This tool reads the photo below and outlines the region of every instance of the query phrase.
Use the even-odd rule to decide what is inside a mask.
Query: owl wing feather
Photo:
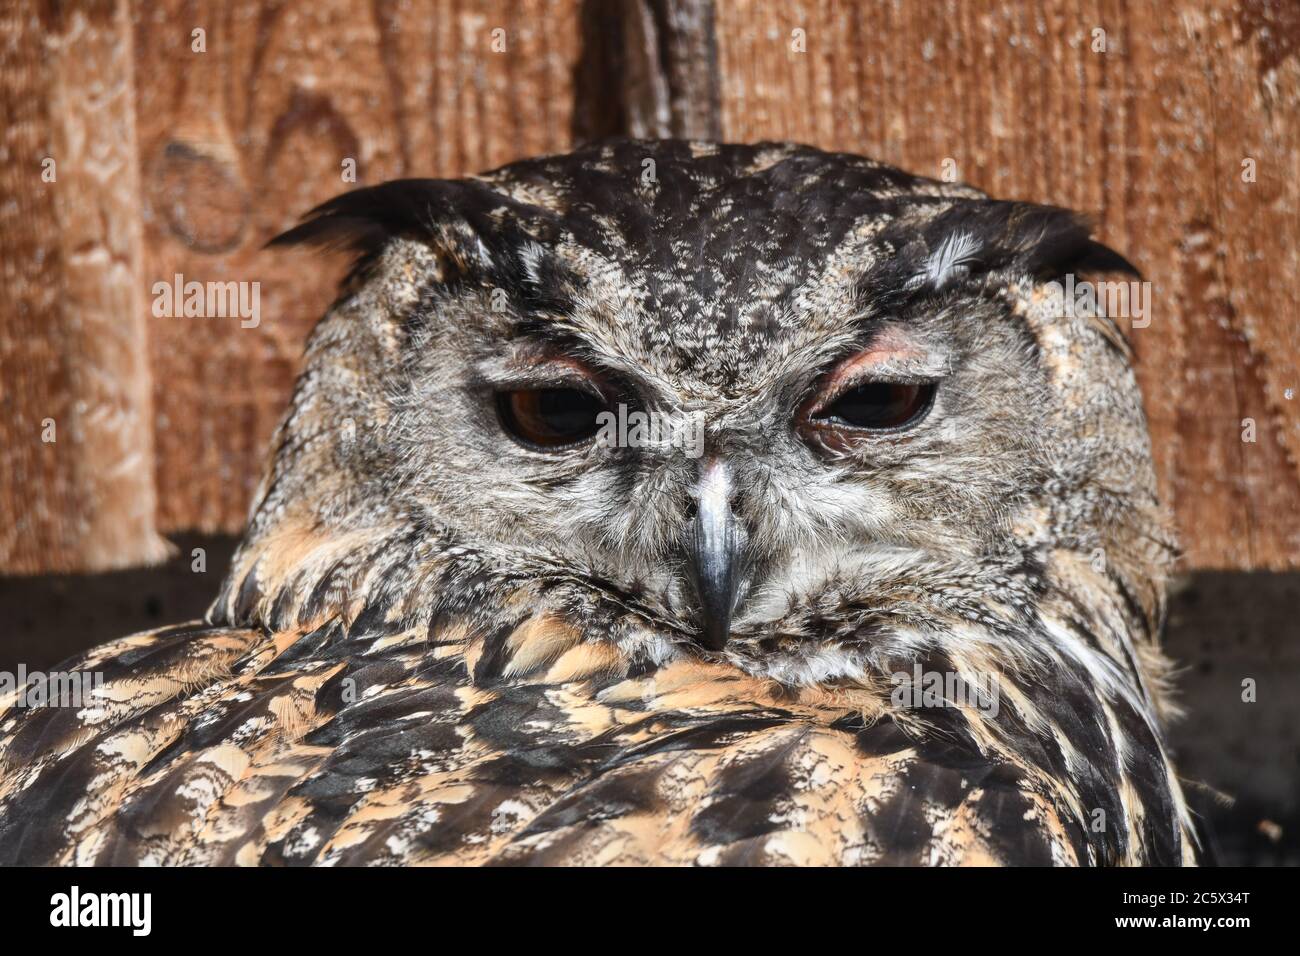
[[[0,864],[870,864],[1070,863],[1081,859],[1079,836],[1017,768],[950,745],[919,741],[888,717],[870,723],[841,702],[794,697],[728,666],[687,659],[636,674],[612,648],[577,641],[561,621],[540,614],[512,631],[484,677],[490,643],[451,623],[432,635],[347,631],[336,621],[310,631],[276,633],[194,623],[135,636],[97,649],[68,668],[103,676],[94,699],[81,708],[7,706],[0,716]]]

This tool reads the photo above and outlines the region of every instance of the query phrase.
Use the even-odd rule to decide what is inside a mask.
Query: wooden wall
[[[309,207],[345,189],[343,162],[355,160],[358,186],[407,175],[457,176],[613,133],[795,140],[868,154],[935,177],[946,170],[997,195],[1065,204],[1095,214],[1103,239],[1141,265],[1153,285],[1152,324],[1132,331],[1166,498],[1176,508],[1190,568],[1300,567],[1300,182],[1293,153],[1300,130],[1300,5],[1291,0],[1040,0],[781,3],[686,0],[430,0],[271,0],[60,3],[14,0],[0,14],[0,405],[0,572],[33,572],[127,566],[160,558],[166,533],[239,530],[268,439],[288,395],[304,336],[329,301],[342,263],[261,247]],[[195,281],[259,281],[261,320],[154,318],[151,287],[179,273]],[[46,419],[56,422],[57,442],[41,441]],[[45,159],[56,161],[56,181],[42,180]],[[1243,419],[1255,421],[1255,442],[1243,441]]]

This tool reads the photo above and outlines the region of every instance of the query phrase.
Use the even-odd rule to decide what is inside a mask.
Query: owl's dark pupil
[[[929,407],[934,393],[935,385],[882,382],[869,382],[848,391],[820,413],[817,417],[834,424],[840,424],[863,429],[893,429],[900,428],[922,417]]]
[[[497,394],[498,408],[503,425],[517,438],[528,444],[545,448],[557,448],[581,442],[593,436],[600,427],[596,417],[607,407],[600,399],[579,389],[561,388],[520,389]]]

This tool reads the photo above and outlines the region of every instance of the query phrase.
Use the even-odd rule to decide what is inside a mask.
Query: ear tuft
[[[564,310],[568,302],[567,290],[577,280],[546,255],[541,241],[553,239],[559,230],[555,215],[497,192],[485,182],[474,180],[410,179],[358,189],[332,199],[311,210],[298,225],[272,239],[266,247],[306,246],[351,251],[358,256],[343,285],[365,275],[390,242],[399,238],[412,238],[432,243],[447,270],[441,278],[446,284],[472,277],[508,290],[522,308],[546,311]]]
[[[1067,209],[1053,206],[1013,202],[1007,205],[1001,240],[1007,264],[1018,266],[1037,278],[1049,280],[1073,273],[1106,271],[1124,273],[1140,278],[1138,269],[1120,254],[1093,239],[1093,223],[1089,218]]]
[[[359,189],[338,196],[314,208],[305,215],[301,223],[270,240],[266,247],[282,247],[302,244],[333,249],[350,249],[365,257],[377,255],[389,240],[403,234],[427,234],[446,209],[444,189],[450,183],[429,179],[396,181]]]
[[[469,180],[406,179],[363,188],[333,198],[308,212],[301,223],[267,242],[267,248],[302,245],[354,251],[358,256],[351,275],[364,271],[392,240],[405,236],[447,242],[452,231],[458,230],[483,237],[487,241],[509,238],[489,221],[489,211],[511,203],[482,183]]]
[[[972,235],[981,245],[981,264],[988,270],[1014,268],[1044,280],[1059,277],[1071,272],[1098,271],[1117,271],[1139,276],[1136,268],[1122,256],[1092,239],[1093,226],[1088,218],[1065,208],[1015,201],[982,200],[958,204],[936,217],[925,228],[926,237],[933,248],[954,232],[963,231]]]
[[[1040,281],[1059,279],[1070,273],[1120,272],[1139,278],[1141,274],[1127,259],[1092,238],[1090,220],[1065,208],[1022,202],[980,199],[950,201],[941,211],[927,219],[909,215],[899,218],[882,233],[882,240],[895,251],[891,259],[861,279],[859,295],[885,308],[896,308],[911,300],[940,292],[960,280],[996,272],[1026,273]]]

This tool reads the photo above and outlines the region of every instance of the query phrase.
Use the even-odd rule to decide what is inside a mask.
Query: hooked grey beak
[[[697,507],[690,550],[692,579],[700,605],[701,644],[714,651],[723,649],[727,641],[742,574],[746,533],[732,512],[731,501],[734,494],[729,466],[723,460],[711,459],[705,463],[697,488]]]

